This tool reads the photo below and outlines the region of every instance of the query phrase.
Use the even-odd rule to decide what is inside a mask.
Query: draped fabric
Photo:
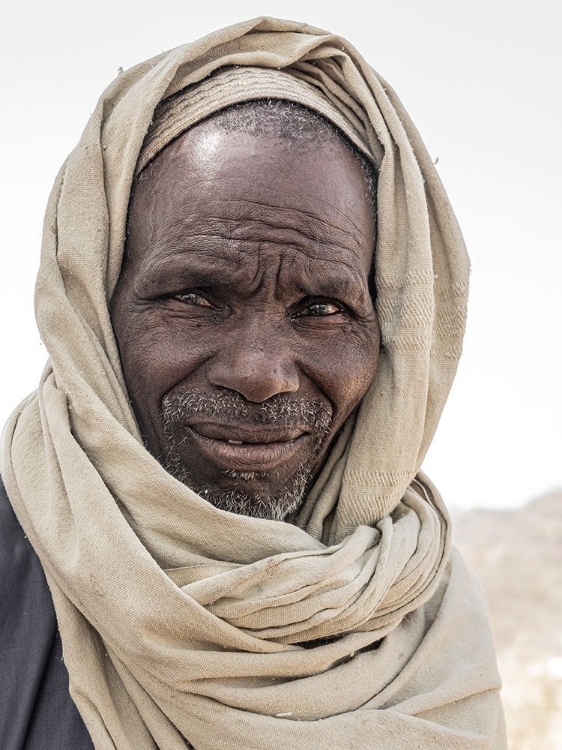
[[[49,358],[38,389],[14,413],[4,431],[2,473],[12,505],[42,564],[53,596],[72,696],[98,750],[166,748],[226,749],[321,748],[504,748],[493,645],[481,592],[450,543],[450,521],[437,491],[420,471],[458,364],[464,327],[469,266],[461,234],[431,159],[396,95],[345,40],[305,25],[272,19],[257,19],[230,27],[149,60],[119,75],[103,94],[79,142],[59,174],[48,205],[36,297],[37,320]],[[161,101],[225,69],[231,71],[235,91],[238,70],[263,69],[276,81],[299,80],[297,100],[333,120],[379,167],[375,280],[382,345],[377,375],[357,414],[343,429],[294,525],[239,516],[218,510],[169,475],[143,446],[129,402],[107,307],[121,268],[129,196],[141,151],[147,155],[154,112]],[[222,93],[203,96],[205,105],[194,121],[228,104],[228,75]]]

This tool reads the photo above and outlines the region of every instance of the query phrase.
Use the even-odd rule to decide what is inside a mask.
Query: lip
[[[271,425],[246,425],[226,424],[214,422],[190,422],[187,426],[201,436],[219,441],[239,441],[243,443],[264,444],[290,442],[309,432],[309,430],[298,426],[290,427],[282,427]]]
[[[201,452],[211,461],[226,469],[245,471],[273,469],[289,460],[303,447],[303,443],[311,434],[302,428],[277,428],[270,426],[225,425],[213,423],[185,425]]]

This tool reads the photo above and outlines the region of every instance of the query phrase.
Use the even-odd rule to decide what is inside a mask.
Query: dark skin
[[[126,257],[110,309],[129,394],[147,447],[158,458],[165,454],[169,438],[164,431],[163,400],[186,391],[212,397],[225,393],[240,394],[248,411],[244,418],[204,413],[186,418],[174,448],[198,484],[227,489],[239,483],[233,473],[260,471],[251,479],[252,492],[264,497],[277,494],[301,466],[308,466],[316,477],[336,434],[361,401],[376,373],[380,335],[368,283],[374,239],[374,223],[360,168],[348,150],[335,137],[332,142],[294,144],[286,139],[222,132],[209,120],[197,125],[164,149],[144,173],[131,199]],[[318,439],[310,425],[292,423],[282,426],[255,423],[254,413],[263,403],[293,395],[314,400],[330,412],[329,430]]]

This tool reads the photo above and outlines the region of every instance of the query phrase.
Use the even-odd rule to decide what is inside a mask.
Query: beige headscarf
[[[103,95],[79,143],[60,172],[48,206],[36,299],[39,328],[50,357],[38,390],[13,414],[4,434],[2,476],[19,519],[43,563],[55,605],[73,697],[98,750],[180,749],[188,742],[197,750],[367,748],[481,749],[505,747],[493,646],[481,593],[456,553],[449,554],[449,521],[437,492],[418,470],[434,432],[457,365],[464,326],[468,263],[459,229],[430,158],[397,97],[346,41],[305,25],[260,18],[233,26],[154,58],[120,75]],[[143,144],[158,102],[224,68],[230,69],[220,95],[207,95],[194,121],[228,104],[228,91],[237,89],[238,68],[268,68],[258,79],[278,81],[257,89],[273,95],[291,77],[300,80],[292,97],[332,118],[379,166],[376,284],[382,347],[378,373],[356,419],[343,432],[294,525],[233,515],[216,509],[170,476],[143,447],[128,399],[107,308],[121,267],[129,193],[141,151],[149,159],[150,138]]]

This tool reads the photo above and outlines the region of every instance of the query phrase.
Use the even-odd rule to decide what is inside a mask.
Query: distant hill
[[[540,497],[522,508],[511,510],[474,510],[464,513],[453,513],[455,541],[484,585],[489,600],[501,674],[504,684],[503,697],[510,740],[510,750],[562,750],[562,491]]]

